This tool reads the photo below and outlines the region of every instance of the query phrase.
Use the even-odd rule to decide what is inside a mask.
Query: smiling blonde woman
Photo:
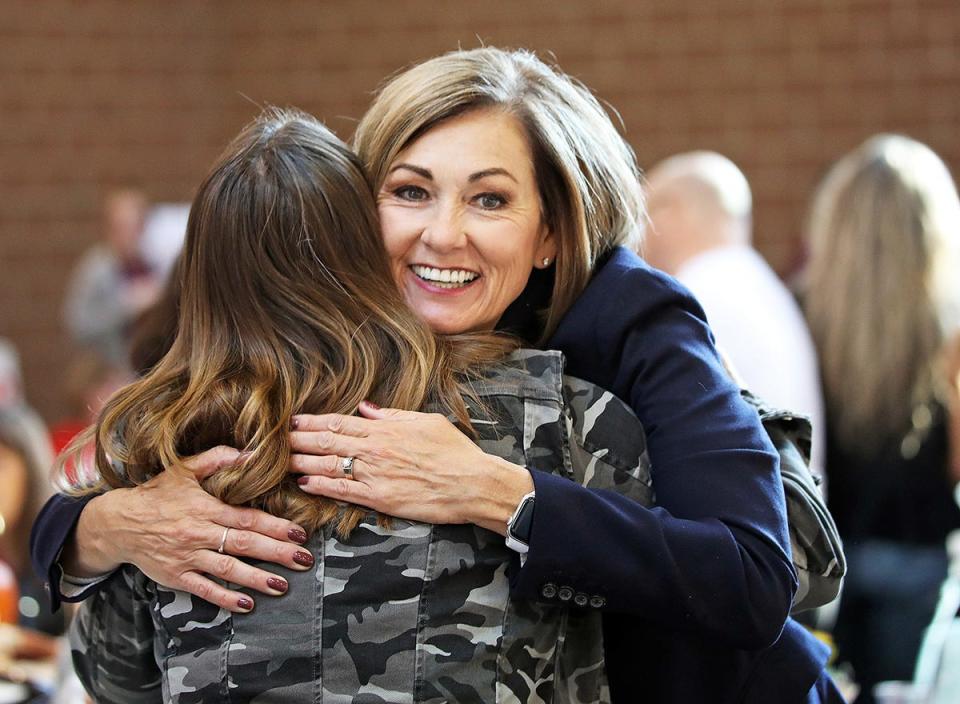
[[[618,245],[635,236],[642,213],[633,154],[597,100],[583,86],[529,54],[488,48],[450,53],[406,70],[387,82],[358,128],[355,143],[377,197],[393,274],[413,310],[444,335],[500,329],[565,354],[565,369],[608,388],[630,405],[648,430],[657,506],[545,471],[536,456],[510,459],[475,444],[445,418],[363,402],[358,407],[362,417],[336,413],[297,415],[291,463],[303,492],[363,506],[411,521],[474,527],[496,535],[514,554],[508,575],[512,602],[562,609],[572,622],[604,616],[604,661],[617,701],[765,701],[780,696],[828,698],[829,680],[823,673],[827,652],[787,618],[797,589],[777,455],[756,414],[723,369],[701,310],[689,293]],[[297,546],[283,541],[290,527],[255,513],[240,519],[196,494],[173,471],[156,476],[149,508],[177,513],[188,499],[193,509],[182,540],[151,547],[143,535],[175,536],[176,530],[145,523],[139,516],[146,492],[94,498],[80,514],[73,538],[48,541],[67,545],[63,566],[78,575],[103,573],[128,560],[233,611],[246,594],[196,574],[199,569],[269,594],[270,572],[228,556],[237,555],[294,564]],[[836,594],[837,572],[812,573],[805,559],[813,542],[793,541],[805,581],[801,597]],[[590,414],[577,417],[591,433],[617,435],[616,425]],[[216,470],[218,457],[199,458],[201,474]],[[59,578],[56,558],[37,560]],[[537,424],[524,418],[525,435],[537,437]],[[823,578],[831,586],[822,590],[807,588]],[[128,525],[120,537],[109,526]]]

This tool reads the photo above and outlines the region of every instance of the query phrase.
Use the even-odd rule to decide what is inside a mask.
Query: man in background
[[[143,239],[148,203],[142,192],[130,189],[111,192],[104,202],[103,221],[104,232],[101,241],[91,247],[77,264],[69,281],[63,312],[64,322],[74,341],[84,348],[95,352],[113,364],[124,366],[127,362],[130,333],[134,320],[158,298],[163,282],[162,271],[143,254]]]
[[[745,176],[731,160],[714,152],[691,152],[669,157],[647,173],[646,193],[651,226],[644,243],[643,256],[652,265],[672,275],[691,290],[703,307],[720,348],[750,390],[771,404],[810,416],[814,429],[811,467],[818,475],[823,473],[823,404],[815,349],[801,312],[792,295],[752,245],[752,195]]]

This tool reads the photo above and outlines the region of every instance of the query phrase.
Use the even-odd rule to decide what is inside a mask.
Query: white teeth
[[[414,265],[410,267],[418,277],[442,288],[454,288],[462,286],[478,278],[479,274],[471,271],[460,269],[443,269],[418,265]]]

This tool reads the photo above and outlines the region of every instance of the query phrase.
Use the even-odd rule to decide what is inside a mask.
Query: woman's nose
[[[464,246],[466,242],[466,236],[463,220],[456,206],[452,204],[445,204],[432,211],[430,219],[425,224],[421,238],[422,242],[431,248],[439,252],[452,251]]]

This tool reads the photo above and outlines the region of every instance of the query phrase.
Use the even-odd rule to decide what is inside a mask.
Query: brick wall
[[[817,179],[832,160],[875,131],[902,131],[933,146],[955,170],[960,166],[960,6],[956,0],[583,0],[452,2],[432,0],[326,2],[285,0],[139,0],[4,0],[0,9],[0,335],[12,338],[24,355],[30,397],[50,420],[61,412],[60,377],[71,352],[59,323],[59,309],[70,264],[96,238],[100,198],[113,185],[139,184],[156,200],[185,200],[225,141],[264,103],[299,106],[318,115],[345,138],[382,78],[406,64],[461,45],[523,46],[554,54],[563,68],[583,80],[619,111],[643,166],[679,150],[712,147],[740,163],[755,189],[757,245],[780,272],[788,272],[801,257],[800,234],[805,206]]]

